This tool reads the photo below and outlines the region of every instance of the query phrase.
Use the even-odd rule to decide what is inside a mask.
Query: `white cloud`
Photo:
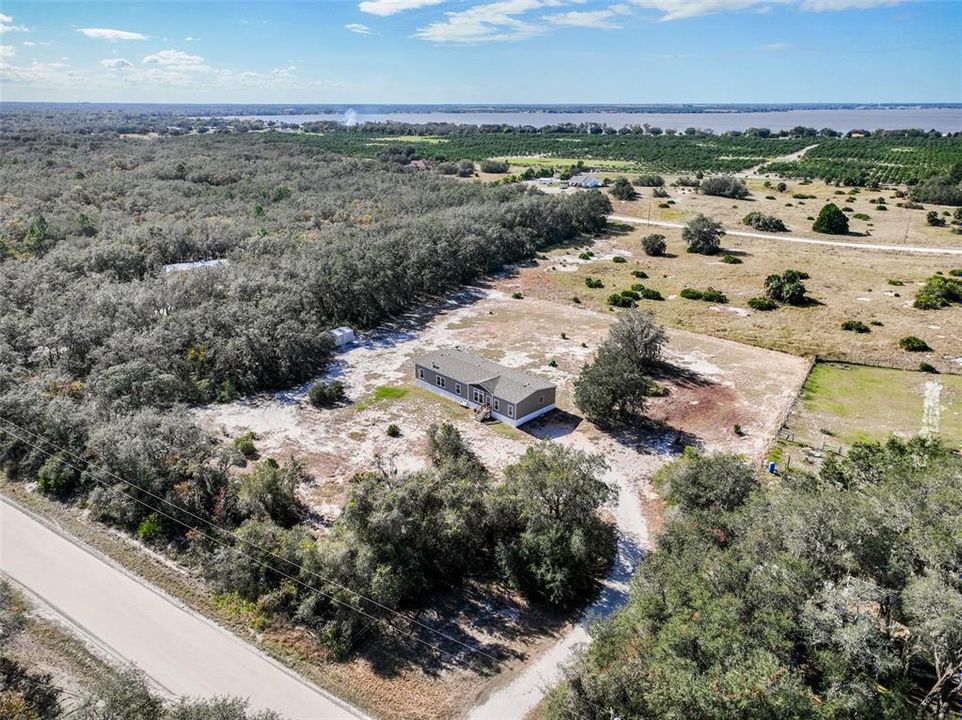
[[[101,61],[101,65],[110,70],[121,70],[135,67],[135,64],[123,58],[109,58]]]
[[[0,58],[7,58],[11,57],[15,54],[15,50],[12,46],[6,45],[0,45]]]
[[[566,27],[578,27],[600,29],[617,29],[621,27],[615,20],[615,18],[629,14],[630,10],[626,5],[618,4],[602,10],[586,11],[572,11],[545,16],[545,20],[552,25]]]
[[[437,21],[417,30],[416,37],[438,43],[467,43],[520,40],[545,32],[546,26],[522,20],[520,16],[545,6],[555,6],[556,3],[543,0],[503,0],[493,3],[478,5],[463,11],[454,11],[445,13],[447,20]]]
[[[10,32],[27,32],[30,30],[26,27],[21,25],[13,25],[13,17],[5,14],[0,13],[0,34],[4,34]]]
[[[662,13],[661,20],[676,20],[717,13],[752,9],[759,10],[775,5],[796,5],[805,11],[817,12],[856,9],[866,9],[882,6],[895,6],[904,0],[629,0],[632,4],[642,8],[656,10]]]
[[[186,42],[195,42],[199,40],[199,38],[191,36],[188,36],[184,38],[185,43]]]
[[[439,4],[445,0],[365,0],[359,4],[358,8],[363,12],[380,16],[388,16],[401,12]]]
[[[204,58],[197,55],[193,55],[177,50],[164,50],[157,53],[145,56],[142,61],[145,64],[177,69],[194,68],[204,66]]]
[[[147,36],[141,33],[109,28],[78,28],[77,31],[87,37],[95,39],[103,39],[113,41],[131,41],[148,40]]]
[[[363,24],[357,23],[351,23],[344,26],[345,28],[354,33],[366,35],[372,33],[369,27]]]

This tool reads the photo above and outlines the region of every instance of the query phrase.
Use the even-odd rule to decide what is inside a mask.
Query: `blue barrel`
[[[771,475],[776,473],[776,462],[772,461],[768,462],[768,471]]]

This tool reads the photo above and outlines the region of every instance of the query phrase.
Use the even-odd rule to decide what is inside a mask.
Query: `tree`
[[[344,401],[346,397],[346,388],[343,382],[337,379],[329,381],[319,381],[311,385],[308,394],[308,399],[311,405],[318,407],[328,407],[335,405]]]
[[[652,256],[660,256],[664,254],[666,247],[665,236],[660,234],[649,234],[642,239],[642,243],[645,254]]]
[[[688,222],[682,232],[682,238],[687,244],[687,252],[696,253],[710,255],[717,253],[720,248],[720,239],[725,233],[722,224],[700,213],[695,218]]]
[[[294,460],[282,469],[272,458],[258,464],[253,471],[241,477],[237,497],[238,509],[243,516],[260,519],[269,518],[282,527],[291,527],[303,516],[305,509],[296,494],[297,488],[307,479],[303,463]]]
[[[617,199],[626,201],[635,199],[638,195],[630,181],[626,178],[622,176],[617,178],[612,185],[610,191],[612,196]]]
[[[528,449],[519,462],[505,468],[505,482],[497,490],[492,501],[494,522],[500,536],[496,551],[499,568],[511,586],[554,605],[569,605],[595,587],[597,577],[612,559],[614,535],[611,528],[597,515],[600,507],[614,499],[614,491],[600,476],[607,466],[601,456],[588,454],[556,443],[543,442]]]
[[[726,197],[734,199],[743,199],[750,194],[747,186],[744,180],[729,175],[704,178],[701,182],[698,191],[703,194],[709,195]]]
[[[839,235],[843,235],[849,233],[848,217],[833,203],[828,203],[822,208],[813,224],[813,231],[821,233]]]
[[[807,300],[807,289],[801,280],[808,279],[807,273],[787,269],[782,275],[774,274],[768,276],[765,281],[766,294],[771,300],[781,303],[798,306],[804,304]]]
[[[652,314],[629,310],[610,328],[608,337],[601,345],[593,362],[585,365],[574,384],[574,397],[576,405],[591,420],[600,424],[627,420],[644,409],[646,399],[655,387],[650,375],[660,360],[665,339],[664,330],[655,323]]]

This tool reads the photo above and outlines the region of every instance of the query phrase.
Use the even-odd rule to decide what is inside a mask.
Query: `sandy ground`
[[[91,553],[0,498],[0,570],[50,606],[78,630],[114,654],[136,664],[156,686],[172,696],[201,696],[230,695],[249,698],[253,708],[276,710],[292,720],[309,720],[366,717],[311,685],[212,622],[195,615],[158,590]]]
[[[516,717],[536,703],[560,666],[586,638],[587,621],[610,612],[625,602],[629,579],[651,538],[646,518],[657,501],[648,481],[655,470],[690,444],[708,451],[736,451],[760,463],[806,374],[807,362],[801,358],[680,330],[670,330],[666,358],[670,368],[660,380],[670,388],[668,396],[651,401],[648,425],[613,434],[603,433],[580,417],[571,400],[572,382],[605,335],[616,315],[530,297],[520,300],[510,297],[527,272],[519,267],[485,288],[470,288],[433,307],[426,307],[360,339],[355,346],[341,353],[327,375],[346,382],[351,403],[336,409],[318,410],[305,403],[306,387],[197,410],[200,423],[227,439],[253,429],[261,456],[298,457],[305,460],[314,479],[302,491],[305,500],[328,521],[337,517],[351,476],[385,462],[403,471],[424,467],[423,433],[430,423],[448,420],[454,423],[495,475],[538,440],[551,440],[603,455],[609,467],[605,477],[618,491],[618,502],[612,510],[621,531],[617,560],[598,600],[559,637],[520,633],[507,645],[515,659],[505,663],[494,676],[447,673],[427,680],[422,692],[444,694],[448,701],[434,713],[418,708],[418,717],[448,717],[462,714],[476,702],[484,703],[474,717]],[[413,358],[423,351],[460,345],[500,362],[539,373],[558,384],[558,410],[516,430],[500,423],[480,424],[462,407],[413,385]],[[474,611],[460,612],[456,620],[466,632],[483,618]],[[399,438],[387,438],[387,424],[396,422],[403,432]],[[383,388],[391,388],[397,397],[384,397]],[[742,437],[732,430],[740,424]]]

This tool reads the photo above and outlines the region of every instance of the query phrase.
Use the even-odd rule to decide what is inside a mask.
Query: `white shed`
[[[346,326],[342,326],[331,330],[328,333],[332,340],[335,348],[340,348],[356,340],[355,334],[352,328]]]

